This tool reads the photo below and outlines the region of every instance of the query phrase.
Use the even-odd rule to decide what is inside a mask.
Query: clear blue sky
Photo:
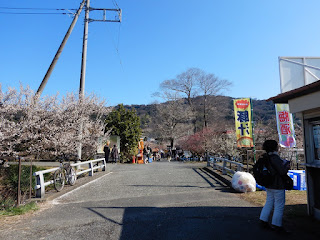
[[[85,89],[86,93],[94,92],[99,96],[106,99],[109,105],[123,104],[148,104],[154,101],[152,93],[158,91],[159,84],[164,80],[173,78],[190,67],[197,67],[234,83],[227,95],[233,97],[250,97],[260,99],[265,99],[280,93],[280,86],[278,56],[320,56],[320,22],[319,18],[320,0],[270,0],[266,1],[248,0],[126,0],[91,0],[91,6],[98,8],[115,8],[113,2],[116,1],[123,12],[122,23],[102,23],[94,22],[89,24],[87,72]],[[73,18],[63,15],[13,15],[0,13],[1,30],[0,81],[3,87],[18,86],[20,82],[29,86],[36,91],[46,72]],[[42,95],[78,91],[80,74],[84,11],[80,17],[74,30]],[[14,0],[0,2],[0,12],[9,12],[6,8],[65,8],[74,9],[79,7],[81,0]],[[28,10],[24,12],[53,12],[45,10],[39,11]],[[21,10],[11,10],[10,12],[22,12]]]

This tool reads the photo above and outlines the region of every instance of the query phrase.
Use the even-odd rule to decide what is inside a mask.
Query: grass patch
[[[307,195],[306,191],[300,191],[293,190],[289,191],[286,191],[286,205],[306,205],[307,203]],[[264,205],[266,198],[266,193],[265,191],[257,190],[258,191],[254,192],[240,194],[240,198],[241,198],[252,203],[257,206],[264,206]]]
[[[7,209],[3,210],[0,211],[0,216],[10,216],[21,215],[31,211],[35,211],[39,209],[36,202],[31,202],[24,205],[22,205],[18,207],[11,207]]]

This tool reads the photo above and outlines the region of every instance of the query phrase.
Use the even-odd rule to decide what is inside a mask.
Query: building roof
[[[267,99],[267,101],[272,101],[275,103],[288,103],[289,100],[306,95],[312,93],[319,91],[320,91],[320,80],[318,80],[318,81],[293,90],[279,94],[276,96]]]

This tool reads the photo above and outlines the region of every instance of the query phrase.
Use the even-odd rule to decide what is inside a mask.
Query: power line
[[[47,8],[28,8],[10,7],[0,7],[0,10],[4,10],[0,12],[0,14],[19,15],[52,15],[57,14],[55,15],[62,14],[64,15],[69,14],[75,14],[70,11],[74,11],[78,9],[65,9]],[[58,12],[37,12],[39,11],[60,11]],[[60,12],[63,11],[65,12]]]
[[[63,11],[74,10],[78,10],[76,9],[63,9],[47,8],[20,8],[4,7],[0,7],[0,9],[16,10],[46,10],[59,11]]]
[[[64,15],[71,14],[69,13],[43,13],[27,12],[23,12],[25,13],[19,12],[21,13],[17,12],[0,12],[0,14],[4,14],[19,15],[62,15],[60,14]]]
[[[116,8],[120,9],[120,8],[115,0],[112,0],[114,5],[115,5]]]

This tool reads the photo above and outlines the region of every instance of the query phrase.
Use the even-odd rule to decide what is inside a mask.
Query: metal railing
[[[207,165],[208,166],[212,166],[213,168],[222,172],[222,175],[228,175],[228,176],[232,177],[233,174],[238,171],[242,171],[244,167],[245,166],[241,163],[223,158],[221,157],[212,157],[208,160]],[[236,171],[232,169],[232,165],[235,165],[236,167]],[[227,164],[228,163],[230,164]]]
[[[88,161],[71,164],[69,164],[73,167],[75,167],[83,165],[88,165],[88,168],[79,171],[75,171],[77,176],[88,172],[89,176],[93,176],[94,172],[94,170],[102,169],[104,172],[106,169],[106,163],[105,158],[99,158],[101,159],[90,160]],[[38,171],[33,174],[35,176],[36,180],[36,184],[35,189],[36,193],[36,197],[41,198],[45,197],[45,187],[54,183],[54,180],[49,180],[51,181],[44,182],[44,174],[56,171],[56,170],[60,168],[57,167],[55,168],[48,169],[46,170]]]

